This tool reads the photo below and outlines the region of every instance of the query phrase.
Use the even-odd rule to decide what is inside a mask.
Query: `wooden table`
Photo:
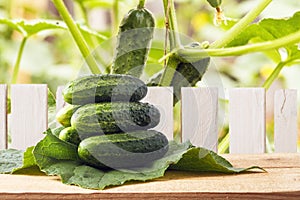
[[[269,173],[246,173],[238,175],[206,174],[184,172],[170,171],[162,178],[144,183],[135,183],[127,184],[122,186],[109,188],[101,191],[84,189],[74,186],[70,186],[62,184],[57,177],[14,175],[0,175],[0,200],[9,199],[73,199],[160,199],[253,199],[296,199],[300,200],[300,154],[263,154],[261,155],[222,155],[226,158],[236,167],[246,167],[252,165],[258,165],[266,169]]]

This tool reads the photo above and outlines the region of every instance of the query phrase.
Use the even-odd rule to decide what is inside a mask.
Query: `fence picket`
[[[237,88],[229,90],[229,105],[230,153],[264,153],[266,136],[265,133],[265,112],[266,107],[265,90],[262,88]],[[8,146],[11,148],[24,149],[29,146],[33,145],[43,137],[42,133],[47,127],[47,85],[11,85],[11,111],[10,126],[12,143]],[[182,141],[190,140],[195,145],[203,147],[217,152],[218,129],[217,125],[218,103],[218,92],[217,88],[183,88],[182,92],[181,113]],[[275,152],[297,152],[297,90],[280,90],[275,93],[274,110],[274,134]],[[169,140],[173,139],[173,87],[149,87],[147,96],[141,102],[148,102],[156,106],[161,111],[161,123],[153,129],[163,132],[167,136]],[[7,115],[6,111],[7,97],[7,85],[0,85],[0,149],[7,148]],[[63,85],[57,88],[56,96],[57,104],[56,111],[60,110],[65,104],[62,95]]]
[[[194,145],[203,147],[217,152],[218,129],[217,124],[218,102],[218,88],[182,88],[182,111],[181,115],[182,131],[182,141],[190,140]]]
[[[279,90],[275,92],[274,99],[274,138],[275,152],[288,153],[297,152],[297,130],[298,132],[297,125],[297,90]]]
[[[20,84],[16,85],[11,85],[11,122],[10,120],[11,139],[12,141],[10,147],[20,149],[25,149],[30,146],[35,145],[43,136],[42,132],[47,129],[47,116],[48,112],[47,105],[47,96],[48,92],[47,89],[47,85],[41,84],[33,84],[27,85]]]
[[[0,149],[6,149],[7,147],[7,86],[3,84],[0,84]]]
[[[237,88],[229,90],[229,120],[230,142],[230,147],[229,149],[230,153],[265,153],[265,142],[266,138],[265,129],[265,90],[262,88]]]
[[[148,87],[148,92],[146,96],[142,101],[143,102],[147,102],[152,104],[156,106],[159,110],[161,115],[160,122],[157,126],[153,129],[161,132],[165,134],[169,140],[173,140],[173,88],[171,87]]]

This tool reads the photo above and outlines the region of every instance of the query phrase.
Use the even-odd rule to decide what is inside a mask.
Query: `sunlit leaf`
[[[5,24],[9,26],[13,29],[21,33],[25,36],[27,37],[38,33],[39,32],[46,30],[53,29],[66,29],[66,25],[62,22],[57,20],[33,20],[13,19],[5,19],[1,18],[0,21],[0,23]]]
[[[296,12],[293,16],[289,18],[279,19],[264,19],[256,23],[249,26],[240,34],[232,41],[226,46],[229,47],[245,45],[249,43],[255,43],[265,41],[271,41],[288,35],[296,32],[300,30],[300,12]],[[297,44],[285,46],[287,53],[288,59],[295,59],[300,57],[300,52]],[[276,49],[272,52],[268,51],[267,55],[271,57],[276,61],[280,60],[280,54],[278,49]]]

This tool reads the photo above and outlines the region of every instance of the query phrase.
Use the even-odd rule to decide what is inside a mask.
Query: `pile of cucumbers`
[[[64,128],[56,135],[62,140],[78,146],[78,154],[82,161],[92,166],[103,169],[115,169],[143,167],[149,165],[154,161],[164,156],[168,149],[168,141],[165,135],[155,130],[149,130],[157,125],[160,120],[160,112],[156,107],[148,103],[143,103],[139,101],[147,95],[147,86],[139,79],[130,75],[108,74],[110,75],[90,75],[82,77],[68,83],[63,92],[64,99],[68,104],[57,113],[57,120]]]

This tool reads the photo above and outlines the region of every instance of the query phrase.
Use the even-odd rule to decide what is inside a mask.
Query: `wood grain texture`
[[[48,125],[47,122],[48,113],[47,106],[47,96],[48,94],[47,85],[39,84],[23,84],[11,85],[11,118],[10,123],[11,137],[12,141],[10,147],[11,148],[21,149],[25,150],[27,147],[35,145],[39,141],[45,136],[42,133],[46,130]]]
[[[148,87],[148,92],[146,96],[146,97],[141,100],[143,102],[147,102],[154,105],[155,106],[159,109],[161,117],[160,118],[160,123],[155,127],[153,129],[161,132],[166,135],[169,140],[173,140],[173,88],[171,87]]]
[[[3,84],[0,84],[0,149],[6,149],[7,147],[7,86]]]
[[[288,152],[290,153],[297,152],[297,134],[298,130],[297,123],[297,90],[279,90],[275,92],[274,99],[274,140],[275,152]]]
[[[4,175],[0,175],[0,199],[130,199],[227,199],[300,199],[300,154],[260,154],[258,155],[245,155],[241,156],[233,155],[223,155],[236,167],[247,167],[250,165],[258,165],[266,168],[269,173],[247,173],[236,175],[230,175],[207,173],[197,173],[173,171],[168,171],[164,177],[144,183],[138,182],[116,187],[112,187],[101,191],[84,189],[74,186],[65,185],[60,182],[58,177],[48,176]],[[294,164],[286,163],[290,160]]]
[[[182,97],[181,112],[181,117],[182,141],[190,140],[194,145],[206,148],[213,151],[217,152],[218,130],[217,118],[218,116],[218,88],[188,88],[182,88],[181,99]]]
[[[262,88],[237,88],[229,90],[229,120],[230,140],[230,144],[229,149],[230,153],[246,154],[249,153],[264,153],[266,147],[265,143],[266,137],[265,131],[266,127],[265,122],[265,112],[266,107],[265,102],[265,90]]]

